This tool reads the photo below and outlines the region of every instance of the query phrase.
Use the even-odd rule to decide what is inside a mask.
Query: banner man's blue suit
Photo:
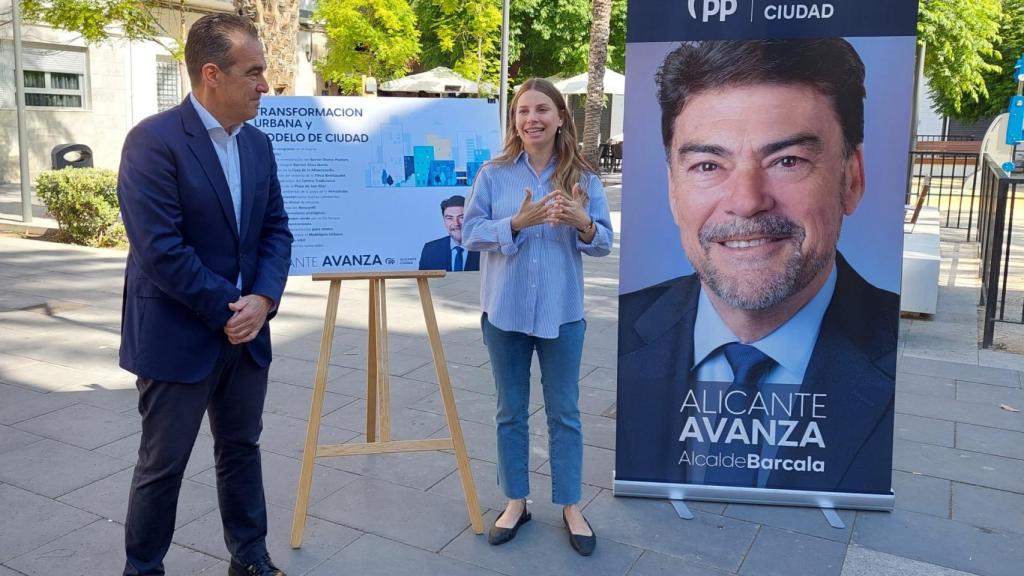
[[[452,271],[452,253],[450,236],[443,237],[426,243],[422,250],[418,266],[420,270],[441,270]],[[479,271],[479,252],[467,250],[463,253],[465,257],[463,271]]]
[[[237,136],[241,181],[241,217],[237,223],[227,180],[209,135],[188,97],[181,105],[142,121],[125,140],[117,188],[130,244],[124,291],[120,366],[139,376],[143,436],[130,499],[126,530],[129,565],[125,573],[163,573],[160,564],[173,530],[178,488],[205,409],[209,412],[215,447],[221,512],[229,549],[236,558],[256,557],[265,550],[266,514],[261,479],[258,442],[271,346],[267,323],[253,340],[237,347],[229,344],[223,329],[233,313],[227,306],[242,295],[260,294],[279,304],[288,276],[291,239],[270,141],[261,131],[244,124]],[[241,290],[235,285],[241,274]]]
[[[825,473],[774,470],[768,478],[767,488],[889,493],[896,361],[898,296],[870,285],[838,255],[838,277],[833,297],[824,316],[800,393],[827,394],[827,418],[819,422],[827,448],[819,452],[827,457]],[[693,370],[693,338],[700,284],[695,275],[678,278],[620,297],[618,381],[618,417],[629,426],[619,426],[616,447],[616,480],[687,483],[687,466],[678,463],[685,446],[679,440],[687,412],[680,412]],[[812,453],[807,449],[782,447],[775,458],[802,459]]]

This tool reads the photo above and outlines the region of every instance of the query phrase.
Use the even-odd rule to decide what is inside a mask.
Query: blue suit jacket
[[[125,274],[120,367],[143,377],[176,382],[198,382],[210,373],[226,340],[223,329],[232,314],[227,305],[244,294],[259,293],[279,304],[288,275],[292,237],[289,231],[270,140],[256,128],[244,124],[238,135],[242,195],[241,226],[237,226],[228,184],[208,133],[188,97],[179,106],[146,119],[129,132],[124,144],[118,179],[118,197],[130,244]],[[244,346],[259,366],[267,366],[271,358],[270,328],[265,324],[255,339]],[[242,278],[241,292],[235,285],[239,272]]]
[[[771,471],[766,487],[772,488],[889,494],[890,490],[899,296],[870,285],[838,255],[838,283],[822,322],[800,393],[827,394],[827,419],[818,421],[826,446],[827,464],[825,473]],[[616,469],[617,480],[686,483],[688,467],[678,463],[685,446],[679,440],[687,413],[680,413],[693,365],[693,335],[700,285],[695,275],[681,277],[620,297]],[[807,449],[780,447],[776,458],[804,459],[809,454]]]
[[[452,270],[452,253],[450,241],[450,236],[446,236],[426,243],[422,250],[419,265],[419,270]],[[479,252],[466,250],[463,271],[479,271]]]

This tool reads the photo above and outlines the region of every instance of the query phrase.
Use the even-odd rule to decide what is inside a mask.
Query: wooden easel
[[[461,429],[427,279],[445,277],[446,271],[414,271],[409,272],[319,273],[313,275],[313,281],[330,281],[330,286],[308,424],[293,520],[291,543],[292,548],[301,548],[309,503],[315,457],[326,457],[454,449],[471,525],[475,533],[483,534],[483,521]],[[389,279],[416,279],[446,417],[451,436],[447,438],[391,441],[391,431],[385,281]],[[342,280],[365,280],[370,282],[368,341],[366,443],[317,445]],[[378,414],[380,434],[377,439]]]

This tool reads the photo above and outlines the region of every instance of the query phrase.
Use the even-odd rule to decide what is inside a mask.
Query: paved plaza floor
[[[548,450],[539,382],[534,382],[531,410],[531,521],[509,545],[493,547],[470,530],[454,456],[445,452],[346,457],[317,460],[304,548],[290,550],[288,539],[328,287],[304,277],[292,278],[273,327],[275,348],[262,437],[272,556],[291,575],[709,575],[806,576],[1021,575],[1024,564],[1024,415],[1023,356],[977,350],[977,289],[957,281],[970,258],[948,259],[944,266],[938,313],[933,319],[902,321],[893,473],[897,507],[892,513],[840,511],[846,529],[833,529],[815,509],[694,503],[695,520],[681,521],[667,501],[613,497],[610,487],[614,463],[618,250],[605,259],[586,259],[588,330],[580,382],[585,446],[583,506],[599,540],[594,557],[582,558],[570,548],[558,508],[550,502]],[[133,377],[116,368],[125,253],[0,235],[0,575],[114,575],[123,565],[123,520],[140,427]],[[462,426],[487,527],[504,504],[495,473],[494,387],[479,327],[479,275],[465,272],[431,283]],[[394,435],[400,439],[448,435],[415,286],[397,281],[389,284],[387,303]],[[357,440],[365,414],[367,285],[353,281],[342,285],[340,318],[330,368],[321,443]],[[203,430],[194,449],[181,492],[174,543],[167,557],[168,575],[226,574],[227,565],[216,500],[211,437]],[[971,250],[945,245],[946,253]]]

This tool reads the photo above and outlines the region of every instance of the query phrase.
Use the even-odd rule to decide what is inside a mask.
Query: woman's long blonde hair
[[[577,133],[572,116],[568,111],[565,100],[559,90],[548,80],[541,78],[530,78],[520,85],[515,94],[509,109],[506,133],[502,153],[492,161],[496,163],[505,164],[512,163],[525,148],[516,128],[516,109],[520,96],[530,90],[537,91],[549,97],[554,103],[563,122],[561,128],[556,134],[554,145],[557,160],[553,180],[556,188],[566,195],[570,195],[574,184],[581,183],[585,205],[589,197],[586,182],[580,183],[581,175],[586,173],[597,174],[598,170],[592,163],[582,156],[578,147]]]

